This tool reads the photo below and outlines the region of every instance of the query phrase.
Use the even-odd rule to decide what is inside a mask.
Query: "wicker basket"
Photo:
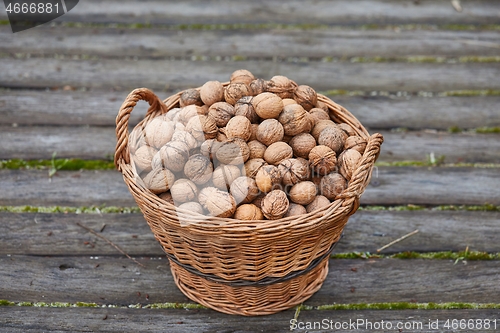
[[[122,105],[116,120],[117,143],[115,157],[115,165],[121,172],[128,187],[156,238],[161,244],[170,262],[173,276],[178,287],[190,299],[208,307],[224,313],[244,315],[267,315],[290,308],[306,300],[320,288],[327,274],[329,254],[340,237],[349,217],[359,208],[359,199],[370,180],[374,162],[378,156],[383,139],[380,134],[369,135],[367,131],[351,113],[325,96],[318,94],[318,100],[328,105],[332,120],[348,123],[362,137],[369,141],[358,168],[354,172],[348,186],[327,209],[298,216],[276,220],[254,221],[243,221],[227,218],[197,216],[181,210],[161,199],[136,181],[136,177],[130,164],[128,122],[132,111],[139,100],[147,101],[150,107],[145,117],[137,126],[142,126],[154,117],[179,105],[180,92],[162,101],[149,89],[141,88],[131,92]],[[192,223],[179,223],[183,219],[189,219]]]

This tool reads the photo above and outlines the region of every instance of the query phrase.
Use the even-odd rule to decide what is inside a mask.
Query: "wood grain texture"
[[[260,332],[273,333],[289,331],[295,310],[291,310],[268,316],[248,317],[233,316],[222,314],[212,310],[153,309],[91,308],[63,308],[4,307],[0,309],[2,326],[0,332],[5,333],[26,333],[51,332],[55,333],[72,332],[111,332],[121,333],[125,331],[142,332],[197,333],[201,332],[210,333],[251,333]],[[308,321],[313,326],[315,321],[320,323],[324,320],[333,321],[332,328],[328,326],[317,329],[307,330],[307,332],[331,332],[335,330],[335,323],[339,324],[359,321],[360,325],[355,327],[356,331],[364,333],[374,332],[373,324],[383,322],[394,327],[401,324],[408,325],[408,331],[427,333],[435,333],[436,329],[429,328],[429,320],[434,324],[437,319],[439,329],[446,331],[444,327],[447,319],[491,319],[498,318],[498,310],[458,310],[396,310],[392,311],[382,310],[374,310],[354,311],[350,310],[334,311],[301,311],[298,318],[297,328],[291,332],[306,332],[303,328]],[[452,332],[470,332],[469,329],[457,329]],[[370,321],[372,326],[368,326]]]
[[[500,113],[497,108],[500,103],[500,97],[439,97],[435,98],[417,97],[402,97],[398,98],[382,97],[340,96],[330,96],[336,102],[345,107],[355,115],[364,126],[373,129],[386,129],[402,127],[412,129],[433,129],[446,130],[453,126],[466,129],[487,126],[500,126]],[[0,95],[0,125],[10,125],[14,123],[20,125],[82,125],[115,126],[115,119],[119,109],[129,91],[106,92],[92,91],[52,91],[12,90]],[[147,102],[139,102],[131,116],[130,124],[135,125],[142,119],[147,109]],[[157,92],[160,98],[164,99],[176,92]]]
[[[493,31],[391,30],[292,29],[238,30],[206,30],[202,31],[154,29],[100,28],[73,28],[67,27],[56,29],[43,27],[27,30],[21,35],[14,35],[8,27],[0,27],[0,51],[10,54],[21,53],[28,53],[32,55],[50,55],[57,54],[111,58],[138,57],[143,58],[190,57],[224,57],[241,56],[253,58],[296,57],[306,57],[312,59],[319,59],[325,57],[384,57],[388,58],[421,55],[436,57],[441,56],[497,56],[500,40],[497,33]],[[43,49],[36,46],[44,44]]]
[[[115,128],[111,127],[104,127],[38,126],[36,127],[0,127],[0,142],[9,142],[8,146],[4,144],[0,153],[0,159],[20,158],[25,159],[50,159],[55,151],[59,158],[105,159],[114,155],[116,140]],[[428,161],[431,153],[438,157],[443,156],[446,163],[498,163],[500,159],[500,134],[485,134],[467,133],[453,134],[446,132],[418,131],[402,132],[384,131],[378,131],[385,137],[379,159],[380,162],[412,161]]]
[[[437,24],[456,23],[473,23],[482,24],[498,22],[498,8],[494,0],[480,2],[461,0],[463,12],[458,12],[445,0],[434,1],[430,0],[423,0],[416,2],[403,2],[396,0],[360,1],[352,2],[347,0],[331,2],[327,1],[289,1],[285,4],[279,0],[246,2],[242,1],[212,1],[208,3],[201,0],[183,1],[184,2],[149,1],[142,3],[131,1],[90,0],[80,3],[71,11],[58,19],[58,21],[81,22],[116,23],[190,24],[232,24],[251,23],[318,24],[337,25],[342,24],[349,25],[356,24],[433,23]],[[6,17],[3,12],[1,18]]]
[[[2,283],[0,290],[1,297],[11,301],[52,302],[94,302],[98,304],[113,304],[117,305],[190,302],[175,286],[167,260],[163,257],[139,257],[135,258],[146,267],[141,267],[124,257],[104,257],[58,256],[7,256],[1,255],[0,262]],[[453,260],[350,259],[330,259],[328,276],[321,289],[305,303],[309,305],[321,305],[339,303],[409,302],[459,302],[500,303],[500,287],[496,279],[500,265],[500,261],[470,261],[454,264]]]
[[[137,256],[147,255],[162,256],[164,252],[141,214],[90,214],[0,213],[0,254],[25,255],[77,255],[96,256],[121,254],[113,247],[76,224],[79,223],[97,232],[117,245],[130,255]],[[434,211],[370,211],[360,210],[350,218],[344,230],[344,237],[337,245],[334,253],[363,252],[375,253],[377,249],[410,232],[418,229],[419,233],[384,250],[384,254],[412,251],[420,252],[463,251],[467,247],[472,251],[481,251],[491,253],[500,252],[500,245],[496,240],[500,216],[500,212]]]
[[[286,63],[267,61],[206,61],[168,60],[131,60],[115,59],[75,60],[44,58],[36,58],[22,59],[4,58],[0,64],[0,87],[15,88],[35,88],[40,89],[69,86],[78,88],[83,87],[97,91],[130,90],[140,87],[147,87],[159,93],[163,90],[174,90],[200,86],[210,80],[227,81],[233,71],[243,68],[250,70],[256,77],[268,79],[275,75],[285,75],[300,84],[309,85],[318,90],[340,89],[369,91],[373,90],[400,91],[434,91],[492,89],[500,89],[500,63],[460,63],[454,64],[428,63],[354,63],[340,62],[336,63],[310,62]]]
[[[500,186],[500,175],[497,169],[446,167],[425,168],[413,167],[380,167],[374,172],[371,183],[367,188],[360,201],[363,205],[401,205],[412,204],[433,206],[438,205],[482,205],[487,203],[500,206],[500,197],[498,193]],[[0,205],[21,205],[44,206],[58,205],[63,206],[85,206],[98,205],[135,206],[135,202],[127,188],[120,173],[116,171],[58,171],[50,182],[47,170],[0,170]]]

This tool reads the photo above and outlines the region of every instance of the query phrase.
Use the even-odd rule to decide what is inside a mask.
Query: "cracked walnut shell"
[[[294,94],[294,98],[297,102],[300,105],[307,111],[308,111],[314,108],[317,103],[317,94],[315,90],[311,87],[306,85],[300,85],[295,89]]]
[[[309,162],[302,158],[293,159],[293,158],[282,160],[278,166],[282,180],[283,185],[288,186],[292,186],[302,181],[309,180],[311,175],[310,170]]]
[[[234,106],[238,100],[245,96],[250,96],[252,95],[250,89],[247,84],[243,83],[230,83],[226,88],[224,92],[224,97],[226,102]]]

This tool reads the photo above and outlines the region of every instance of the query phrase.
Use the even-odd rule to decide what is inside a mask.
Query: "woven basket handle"
[[[168,110],[165,104],[150,90],[146,88],[139,88],[134,90],[129,94],[120,108],[116,120],[116,131],[117,141],[114,158],[115,167],[120,170],[120,160],[122,159],[126,164],[130,163],[129,147],[128,124],[131,113],[138,101],[143,100],[148,102],[150,106],[146,114],[146,117],[151,115],[159,111],[163,113],[167,112]]]
[[[355,212],[359,206],[359,199],[371,177],[371,172],[370,168],[372,168],[380,153],[380,148],[383,141],[383,136],[378,133],[374,133],[369,139],[364,153],[357,169],[355,170],[349,183],[348,189],[336,198],[341,198],[346,199],[343,206],[354,204],[351,214]]]

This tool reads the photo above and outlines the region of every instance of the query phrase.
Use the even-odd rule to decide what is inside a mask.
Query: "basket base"
[[[328,258],[325,258],[320,264],[310,271],[287,281],[263,286],[239,286],[235,287],[228,284],[224,284],[211,281],[189,272],[180,266],[170,261],[171,269],[174,280],[179,289],[190,299],[200,304],[217,311],[224,313],[248,316],[267,315],[276,313],[288,309],[305,301],[320,289],[328,273]]]

